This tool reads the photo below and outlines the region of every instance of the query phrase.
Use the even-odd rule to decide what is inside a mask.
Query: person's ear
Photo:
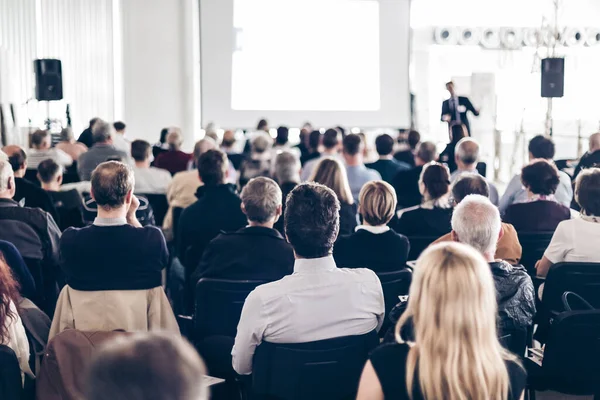
[[[90,190],[90,195],[91,199],[95,202],[96,201],[95,196],[93,189],[92,187]]]
[[[459,242],[459,238],[457,234],[453,229],[451,232],[451,237],[452,241],[457,242]]]
[[[245,214],[243,215],[247,215],[247,214],[244,203],[242,203],[244,202],[240,203],[240,205],[241,211]]]
[[[63,175],[61,174],[59,175],[58,175],[57,179],[57,183],[60,185],[62,185],[63,179]]]
[[[498,241],[500,241],[504,235],[504,231],[502,227],[501,227],[500,231],[498,235]]]
[[[125,199],[125,204],[127,205],[131,204],[133,195],[133,189],[129,191],[128,192]]]

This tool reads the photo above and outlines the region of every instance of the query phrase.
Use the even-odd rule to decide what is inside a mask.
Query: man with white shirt
[[[124,152],[129,153],[131,149],[131,142],[125,137],[126,129],[125,123],[118,121],[113,123],[113,128],[114,126],[115,133],[113,137],[113,144],[115,148]]]
[[[51,137],[47,130],[36,130],[31,137],[31,144],[32,148],[27,151],[27,169],[37,170],[38,164],[47,159],[51,159],[62,167],[67,167],[73,164],[73,159],[65,152],[56,148],[51,148]]]
[[[451,174],[450,181],[453,183],[464,174],[473,173],[478,173],[477,168],[477,164],[479,160],[479,152],[480,148],[478,143],[473,138],[462,138],[457,144],[455,150],[455,161],[458,169]],[[484,177],[489,187],[489,199],[494,205],[498,206],[499,200],[499,196],[498,191],[495,185]]]
[[[135,164],[133,168],[135,183],[134,193],[149,194],[166,194],[169,186],[172,180],[172,176],[168,171],[150,166],[151,144],[143,140],[136,140],[131,143],[131,155]]]
[[[443,102],[442,107],[441,120],[449,123],[448,124],[449,128],[453,125],[461,124],[465,125],[470,137],[470,126],[468,118],[468,112],[471,111],[475,116],[479,116],[479,111],[475,108],[467,97],[459,96],[456,94],[453,82],[447,82],[446,88],[451,97]]]
[[[314,183],[304,183],[293,189],[288,198],[285,214],[285,230],[287,238],[294,250],[295,260],[294,273],[280,280],[257,287],[246,299],[241,316],[232,353],[233,367],[238,374],[246,375],[252,373],[252,362],[256,347],[264,341],[275,343],[305,343],[345,336],[366,334],[381,327],[384,316],[384,299],[380,281],[373,271],[364,268],[354,269],[338,268],[332,256],[333,246],[339,231],[339,216],[340,204],[334,192],[325,186]]]

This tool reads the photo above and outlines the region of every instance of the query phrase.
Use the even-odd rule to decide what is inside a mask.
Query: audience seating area
[[[157,366],[148,382],[171,382],[187,374],[203,375],[189,384],[202,400],[211,392],[214,399],[361,399],[391,397],[392,390],[406,391],[403,357],[410,361],[411,346],[426,346],[427,317],[416,318],[425,306],[443,325],[450,307],[481,294],[494,296],[494,306],[471,303],[458,324],[465,333],[484,317],[496,321],[491,338],[455,346],[488,346],[468,351],[507,356],[499,351],[501,345],[513,355],[502,362],[517,362],[521,372],[508,376],[512,386],[523,375],[522,395],[529,400],[548,390],[573,395],[600,395],[600,252],[595,251],[600,239],[600,168],[583,168],[569,188],[580,214],[571,209],[573,218],[561,221],[555,231],[517,231],[511,249],[523,249],[519,260],[503,260],[498,244],[503,238],[503,206],[535,201],[558,202],[559,173],[552,138],[539,136],[530,142],[531,163],[546,159],[551,171],[549,193],[540,195],[529,186],[509,190],[495,205],[485,163],[479,161],[479,145],[469,137],[452,141],[453,173],[441,162],[435,144],[421,140],[418,132],[399,131],[397,137],[379,135],[376,150],[361,136],[336,127],[322,133],[305,125],[298,144],[289,143],[287,127],[280,127],[273,139],[265,120],[239,144],[230,130],[221,135],[211,131],[195,145],[193,154],[184,153],[180,128],[164,128],[158,145],[124,136],[125,125],[94,118],[82,136],[94,144],[66,170],[51,154],[35,169],[24,168],[29,149],[6,145],[0,155],[0,233],[2,257],[0,265],[0,400],[79,400],[89,395],[91,388],[138,384],[124,369],[153,362],[137,344],[161,342]],[[19,199],[25,180],[49,195],[57,215],[81,217],[81,225],[53,219],[52,210],[25,206],[35,191]],[[221,260],[232,259],[228,265],[208,265],[215,240],[232,239]],[[385,374],[397,374],[393,389],[382,373],[382,355],[399,352],[385,364]],[[434,340],[451,347],[454,326]],[[55,194],[76,191],[77,204],[68,204]],[[108,350],[116,345],[131,350],[113,354]],[[396,153],[414,162],[413,166],[393,158]],[[337,240],[358,239],[342,249]],[[38,142],[47,140],[48,132],[37,131]],[[426,384],[417,380],[414,390],[426,391]],[[448,282],[463,273],[465,278],[452,286]],[[116,135],[129,149],[116,148]],[[341,225],[355,228],[337,235]],[[406,204],[406,198],[421,199],[417,204]],[[369,270],[358,259],[370,261]]]

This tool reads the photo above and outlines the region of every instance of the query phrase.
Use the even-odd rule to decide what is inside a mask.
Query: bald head
[[[115,161],[109,161],[100,164],[92,173],[91,180],[91,193],[98,206],[107,211],[120,208],[131,202],[132,191],[134,186],[134,176],[130,167],[123,163]]]
[[[27,156],[23,148],[19,146],[15,145],[7,145],[2,150],[7,156],[10,164],[15,175],[19,177],[23,177],[25,173],[27,166]]]
[[[600,150],[600,132],[592,134],[589,138],[589,152],[592,153],[596,151]]]
[[[194,147],[193,154],[194,160],[198,161],[201,155],[210,150],[216,149],[217,148],[217,144],[214,139],[213,139],[209,137],[206,137],[202,139],[198,141],[197,141]]]
[[[460,169],[466,169],[470,167],[474,167],[478,161],[479,155],[479,146],[477,142],[471,138],[463,138],[457,143],[455,152],[455,156],[457,164]]]
[[[14,196],[15,192],[14,175],[12,168],[10,164],[7,160],[0,160],[0,198],[6,198],[10,199]]]
[[[471,246],[481,253],[489,261],[493,259],[501,232],[501,220],[498,208],[493,205],[488,198],[480,195],[469,195],[462,200],[454,209],[451,222],[452,228],[452,235],[454,240]]]

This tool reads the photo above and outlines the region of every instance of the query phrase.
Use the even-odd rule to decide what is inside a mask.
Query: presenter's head
[[[450,94],[451,96],[455,96],[455,92],[454,83],[451,81],[450,81],[446,83],[446,88]]]

